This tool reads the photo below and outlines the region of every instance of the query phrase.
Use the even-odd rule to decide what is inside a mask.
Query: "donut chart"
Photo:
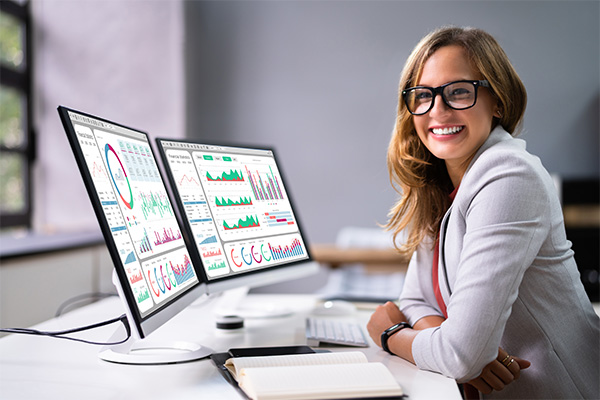
[[[119,157],[112,146],[110,144],[106,143],[105,147],[105,151],[106,163],[113,183],[123,203],[131,210],[133,206],[133,196],[131,186],[127,175],[124,167]],[[129,202],[124,198],[117,184],[113,173],[111,167],[109,160],[109,152],[111,152],[116,158],[119,163],[125,179],[127,183],[129,191]]]
[[[299,236],[294,234],[281,237],[275,237],[246,241],[241,241],[234,243],[229,243],[225,244],[225,254],[227,255],[228,261],[238,269],[253,269],[272,265],[275,263],[298,260],[304,258],[306,253],[304,246]]]

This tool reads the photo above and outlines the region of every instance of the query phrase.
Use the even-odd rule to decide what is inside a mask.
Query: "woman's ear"
[[[498,103],[494,111],[493,116],[499,119],[501,119],[503,115],[502,109],[502,105],[499,103]]]

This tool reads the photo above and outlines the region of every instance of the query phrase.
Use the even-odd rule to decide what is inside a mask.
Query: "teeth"
[[[441,135],[447,135],[454,134],[461,131],[464,128],[462,127],[457,126],[453,127],[440,129],[439,128],[435,129],[431,129],[434,134]]]

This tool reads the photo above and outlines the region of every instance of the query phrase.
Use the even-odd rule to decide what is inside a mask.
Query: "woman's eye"
[[[451,91],[450,95],[453,96],[463,96],[470,95],[471,93],[468,89],[460,88],[459,88]]]
[[[431,99],[432,96],[430,92],[420,92],[415,95],[415,99],[420,101],[427,100]]]

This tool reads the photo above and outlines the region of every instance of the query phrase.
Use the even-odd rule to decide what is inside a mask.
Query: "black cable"
[[[93,345],[99,345],[108,346],[121,344],[127,341],[131,336],[131,330],[126,315],[125,314],[113,319],[82,327],[74,328],[66,330],[51,332],[43,331],[27,328],[8,328],[0,329],[0,332],[18,334],[24,334],[40,336],[45,336],[55,338],[75,341]],[[123,324],[127,333],[127,337],[121,341],[113,342],[95,342],[77,338],[73,338],[66,335],[83,331],[93,329],[114,323],[119,321]]]

